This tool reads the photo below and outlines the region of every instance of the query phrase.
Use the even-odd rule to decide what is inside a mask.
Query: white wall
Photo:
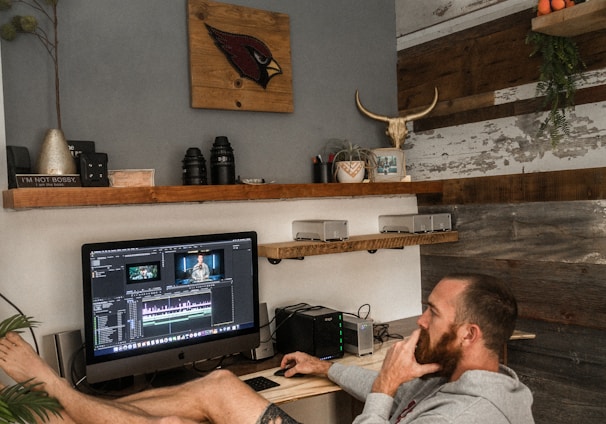
[[[375,198],[274,201],[222,202],[194,204],[34,210],[22,211],[0,210],[0,229],[3,241],[0,246],[1,291],[26,313],[43,322],[37,332],[41,335],[82,327],[82,295],[80,269],[80,246],[86,242],[253,229],[259,232],[260,243],[286,241],[291,238],[291,221],[295,219],[348,219],[351,235],[376,233],[378,229],[377,217],[381,214],[416,213],[416,197]],[[269,309],[303,301],[355,313],[364,302],[371,305],[373,318],[383,322],[420,313],[420,271],[418,246],[402,250],[381,250],[374,254],[359,252],[310,257],[303,260],[283,260],[279,265],[272,265],[264,258],[259,258],[260,280],[260,300],[268,303]],[[0,302],[0,316],[5,317],[15,313],[8,305]]]

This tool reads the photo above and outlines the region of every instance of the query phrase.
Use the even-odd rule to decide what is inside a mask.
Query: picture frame
[[[373,149],[373,153],[375,154],[377,162],[377,168],[375,172],[375,182],[400,182],[406,177],[405,157],[404,153],[401,149],[393,148],[379,148],[377,149]]]
[[[209,0],[188,0],[188,43],[190,76],[191,108],[249,111],[294,113],[290,35],[290,18],[287,14],[216,2]]]

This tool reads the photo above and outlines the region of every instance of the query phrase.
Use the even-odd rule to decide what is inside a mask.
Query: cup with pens
[[[333,164],[332,158],[335,155],[331,154],[329,157],[327,163],[320,154],[312,158],[313,166],[313,183],[329,183],[333,182],[332,166]]]

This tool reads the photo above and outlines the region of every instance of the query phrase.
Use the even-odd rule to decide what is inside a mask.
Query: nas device
[[[431,214],[432,220],[432,231],[448,231],[452,229],[451,214],[449,213],[441,213],[437,214]]]
[[[330,359],[342,357],[344,353],[343,342],[343,313],[323,306],[311,306],[305,303],[281,308],[276,308],[275,312],[276,324],[276,334],[277,350],[282,353],[288,353],[296,351],[301,351],[323,359]]]
[[[379,231],[382,233],[392,232],[403,233],[420,233],[432,231],[432,226],[431,215],[381,215],[379,218]]]
[[[373,353],[374,338],[373,329],[373,321],[352,316],[344,315],[343,318],[343,328],[344,348],[346,352],[352,353],[361,356]]]
[[[342,241],[349,238],[348,231],[348,220],[297,220],[292,222],[293,240],[301,240]]]

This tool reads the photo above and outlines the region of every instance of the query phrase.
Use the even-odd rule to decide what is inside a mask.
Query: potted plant
[[[337,181],[345,183],[360,182],[364,180],[366,170],[370,180],[374,180],[374,172],[377,166],[376,155],[371,149],[365,148],[351,142],[345,139],[331,139],[326,143],[325,151],[332,160],[333,164],[333,173]]]
[[[46,423],[49,419],[49,413],[61,418],[60,412],[61,406],[57,400],[49,396],[45,391],[35,388],[42,383],[37,383],[30,381],[20,382],[0,389],[0,423],[11,423],[26,424],[40,421]],[[22,329],[29,328],[36,326],[37,322],[28,317],[19,314],[6,319],[0,322],[0,338],[4,337],[10,331],[18,332]]]
[[[581,73],[586,67],[581,57],[576,44],[571,38],[554,36],[532,31],[527,36],[526,43],[535,46],[530,56],[541,55],[542,61],[539,71],[539,81],[537,85],[537,96],[543,96],[541,109],[548,107],[548,115],[540,125],[538,133],[540,135],[547,132],[554,146],[561,140],[564,135],[569,135],[570,127],[565,112],[574,108],[574,95],[582,78]]]

